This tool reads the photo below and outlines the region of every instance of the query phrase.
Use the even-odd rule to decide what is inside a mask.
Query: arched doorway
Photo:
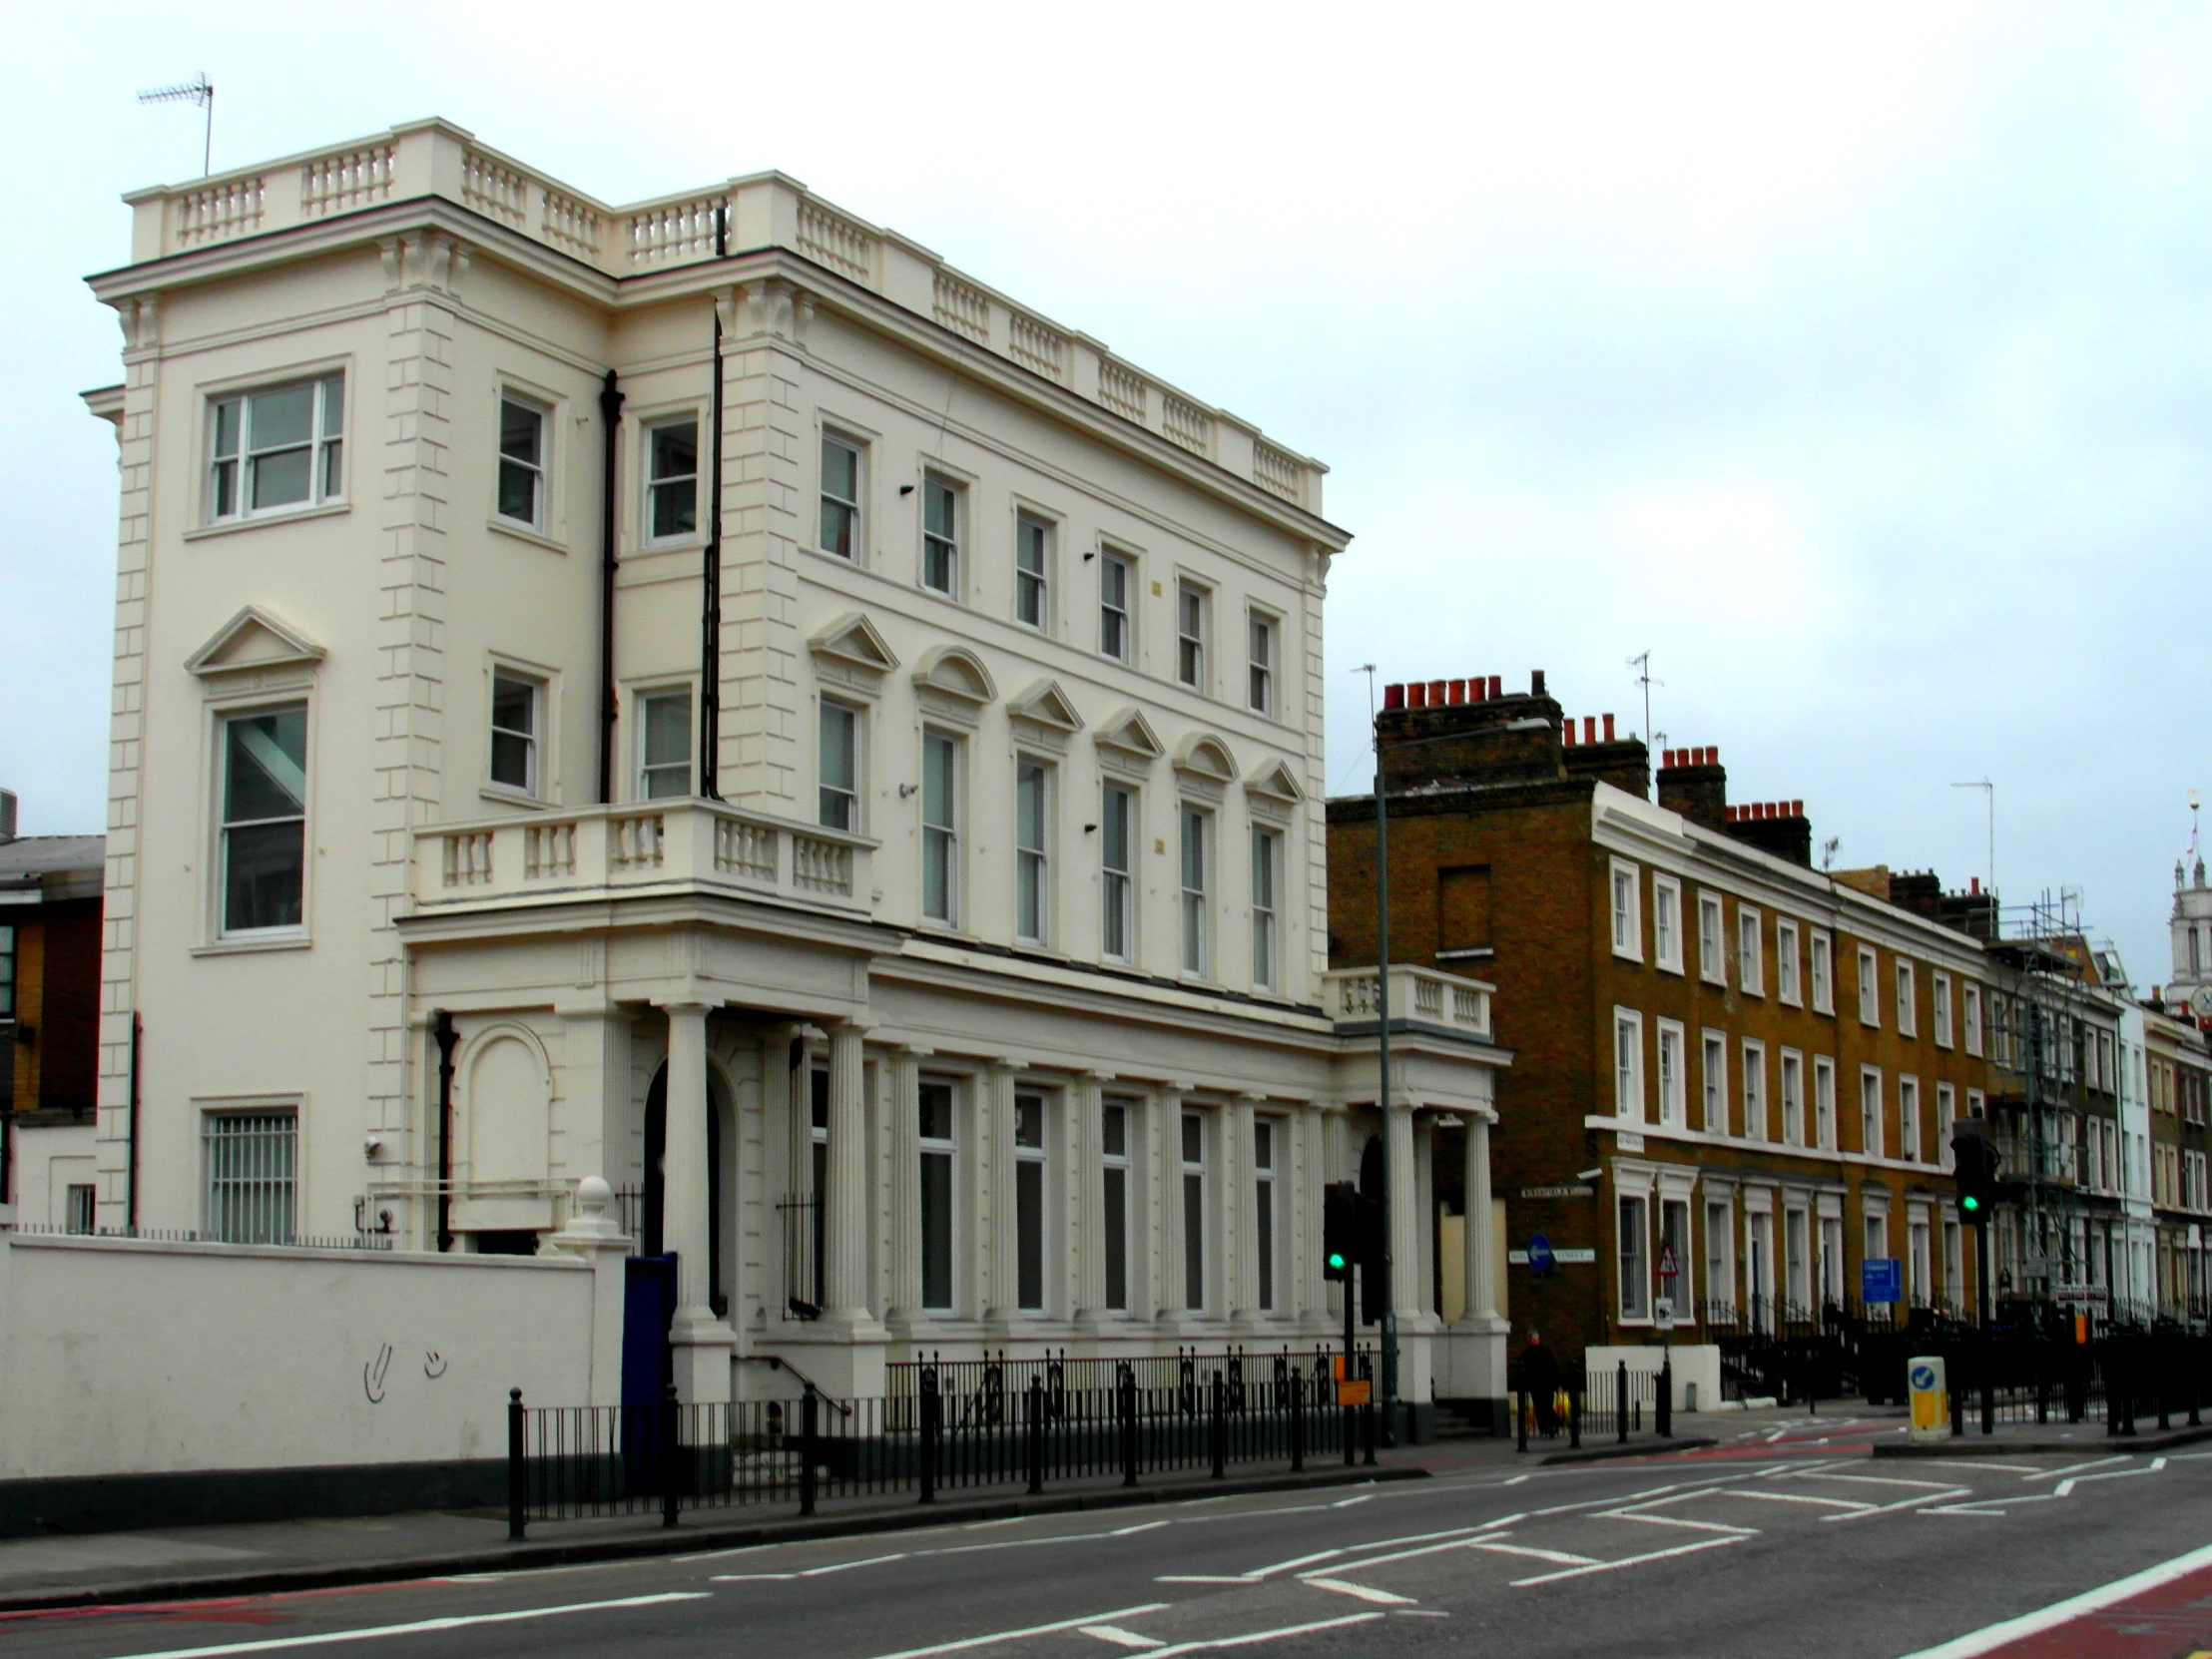
[[[655,1258],[670,1253],[665,1234],[667,1117],[667,1069],[665,1061],[656,1071],[647,1090],[643,1130],[643,1172],[639,1254]],[[729,1296],[726,1284],[724,1208],[727,1185],[724,1150],[729,1143],[724,1122],[730,1110],[729,1096],[719,1077],[709,1070],[708,1157],[708,1236],[711,1243],[709,1265],[710,1306],[719,1317],[728,1315]]]

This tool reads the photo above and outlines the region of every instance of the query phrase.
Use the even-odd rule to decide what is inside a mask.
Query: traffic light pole
[[[1382,1229],[1380,1314],[1382,1358],[1380,1384],[1383,1445],[1396,1444],[1398,1377],[1393,1288],[1391,1190],[1391,1082],[1389,965],[1390,961],[1387,822],[1383,767],[1384,746],[1377,738],[1376,801],[1378,923],[1377,952],[1378,957],[1379,1111],[1381,1119]]]

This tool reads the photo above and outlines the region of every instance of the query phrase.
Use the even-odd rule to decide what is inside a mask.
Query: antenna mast
[[[137,96],[140,105],[189,103],[204,110],[204,155],[203,178],[212,173],[212,128],[215,87],[204,70],[193,82],[139,92]]]

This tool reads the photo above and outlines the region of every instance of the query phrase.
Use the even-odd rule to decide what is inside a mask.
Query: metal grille
[[[286,1110],[209,1115],[204,1130],[208,1178],[207,1231],[212,1238],[228,1243],[282,1244],[292,1241],[294,1224],[296,1113]]]

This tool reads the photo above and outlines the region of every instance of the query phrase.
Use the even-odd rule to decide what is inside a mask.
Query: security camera
[[[367,1160],[373,1162],[379,1157],[385,1144],[380,1137],[370,1136],[365,1139],[364,1148],[364,1155]]]
[[[1576,1180],[1585,1182],[1597,1180],[1603,1173],[1602,1168],[1598,1168],[1576,1173]]]

